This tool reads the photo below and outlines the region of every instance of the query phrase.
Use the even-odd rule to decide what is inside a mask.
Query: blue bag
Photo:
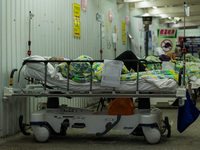
[[[178,111],[178,119],[177,128],[180,133],[181,133],[189,126],[197,119],[200,113],[200,112],[193,103],[190,97],[190,95],[188,91],[188,89],[186,95],[187,99],[184,106],[179,106]]]

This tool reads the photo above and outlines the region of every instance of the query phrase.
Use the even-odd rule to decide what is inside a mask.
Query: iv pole
[[[30,51],[31,43],[31,39],[30,41],[31,35],[31,20],[34,16],[35,15],[30,12],[32,11],[29,11],[29,34],[28,47],[29,47],[27,53],[29,57],[31,54],[31,49]]]
[[[185,65],[186,63],[185,58],[186,50],[185,45],[186,41],[185,32],[185,16],[186,18],[185,13],[186,13],[185,10],[187,6],[186,2],[184,2],[184,31],[183,44],[182,52],[183,54],[183,85],[185,88]]]
[[[100,59],[102,60],[103,51],[102,44],[102,31],[103,25],[101,21],[100,23]]]

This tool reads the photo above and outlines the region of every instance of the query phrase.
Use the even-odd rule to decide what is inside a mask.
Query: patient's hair
[[[170,57],[171,59],[175,60],[175,57],[173,53],[167,53],[166,55]]]
[[[59,60],[63,61],[65,59],[62,57],[52,57],[48,60]],[[51,63],[54,68],[56,64],[59,64],[59,62],[49,62]]]

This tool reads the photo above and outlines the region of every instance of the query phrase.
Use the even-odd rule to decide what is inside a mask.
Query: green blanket
[[[91,73],[91,67],[90,63],[86,62],[74,62],[70,64],[70,66],[66,65],[68,64],[65,62],[56,66],[59,70],[63,76],[67,78],[68,74],[68,66],[70,70],[69,72],[70,78],[76,82],[81,83],[90,81]],[[172,70],[151,70],[153,71],[148,71],[140,72],[139,74],[139,78],[151,77],[156,78],[172,78],[178,81],[178,73]],[[93,82],[101,82],[101,79],[103,67],[104,64],[100,62],[94,62],[92,66],[92,78]],[[122,62],[121,80],[124,81],[132,81],[137,79],[137,73],[133,71],[129,71]],[[92,58],[86,55],[83,55],[79,57],[74,60],[93,60]]]

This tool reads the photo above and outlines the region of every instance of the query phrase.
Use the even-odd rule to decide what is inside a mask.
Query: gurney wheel
[[[34,132],[35,138],[38,142],[44,142],[48,141],[48,140],[50,136],[50,131],[49,127],[45,125],[43,126],[36,125],[32,127]]]
[[[161,138],[161,134],[160,130],[156,127],[143,126],[143,128],[142,126],[143,131],[146,141],[150,144],[155,144],[159,142]]]

